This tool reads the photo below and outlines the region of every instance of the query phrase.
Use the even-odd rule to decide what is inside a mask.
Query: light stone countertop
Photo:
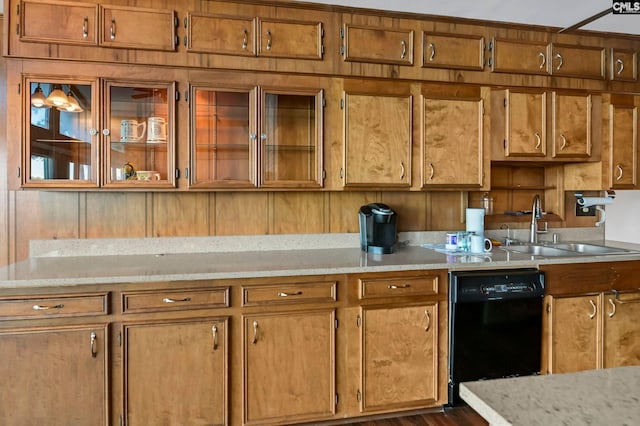
[[[410,245],[398,248],[395,253],[386,255],[367,254],[360,251],[358,234],[250,237],[205,237],[45,241],[32,245],[32,258],[0,268],[0,289],[142,282],[272,277],[440,269],[456,270],[536,267],[543,264],[558,263],[579,263],[601,261],[640,260],[640,246],[611,242],[611,245],[638,250],[635,254],[600,256],[543,257],[505,251],[496,247],[488,255],[450,255],[419,246],[425,243],[443,242],[443,233],[416,233],[409,235],[400,235],[399,241],[410,241]]]
[[[640,425],[640,366],[629,366],[572,373],[500,379],[460,383],[460,397],[493,426],[529,426],[572,425],[579,426],[590,425],[625,426]]]

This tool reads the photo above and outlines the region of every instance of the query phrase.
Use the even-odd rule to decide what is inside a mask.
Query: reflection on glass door
[[[51,184],[59,185],[63,180],[72,185],[95,186],[97,182],[96,177],[97,139],[92,104],[95,83],[61,80],[55,81],[43,80],[26,80],[25,86],[30,88],[26,102],[29,116],[25,123],[26,145],[28,164],[26,184],[44,185]]]

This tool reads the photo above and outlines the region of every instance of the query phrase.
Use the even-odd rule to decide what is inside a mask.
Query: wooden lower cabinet
[[[108,425],[108,365],[106,346],[107,324],[102,324],[88,325],[71,325],[6,329],[0,331],[0,422],[3,426],[46,425],[50,426],[85,425]]]
[[[600,368],[607,368],[630,365],[640,365],[640,341],[637,337],[640,333],[640,291],[630,291],[628,292],[605,292],[563,297],[548,296],[549,332],[549,356],[547,369],[549,373],[565,373]]]
[[[361,367],[359,395],[360,409],[363,413],[416,408],[422,408],[436,404],[438,397],[438,326],[439,319],[437,301],[412,306],[376,307],[363,307],[361,314]]]
[[[124,367],[123,389],[125,425],[180,425],[184,424],[201,425],[227,425],[228,323],[227,317],[132,323],[122,324],[122,342]]]
[[[243,424],[288,424],[332,418],[335,414],[336,399],[335,384],[335,311],[330,308],[316,311],[308,310],[303,311],[251,314],[243,316]]]

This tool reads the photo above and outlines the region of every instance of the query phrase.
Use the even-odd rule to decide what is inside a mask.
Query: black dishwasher
[[[449,314],[449,405],[453,406],[462,403],[457,392],[461,382],[539,374],[541,367],[542,318],[544,290],[544,273],[534,268],[522,269],[475,271],[455,271],[450,273]]]

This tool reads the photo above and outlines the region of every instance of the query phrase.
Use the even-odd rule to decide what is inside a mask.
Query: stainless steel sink
[[[601,255],[608,254],[615,254],[632,253],[633,251],[621,248],[603,246],[601,245],[581,243],[556,243],[551,247],[556,248],[563,250],[567,250],[585,254]]]
[[[568,256],[577,255],[577,252],[573,252],[568,250],[545,246],[543,245],[528,244],[524,245],[511,245],[504,247],[504,250],[511,251],[533,255],[540,256],[550,257],[559,256]]]
[[[503,249],[509,251],[539,256],[549,257],[568,256],[601,255],[623,254],[632,253],[638,253],[637,251],[614,247],[610,247],[601,245],[575,242],[568,242],[566,243],[557,243],[553,244],[549,243],[541,244],[519,244],[504,246]]]

